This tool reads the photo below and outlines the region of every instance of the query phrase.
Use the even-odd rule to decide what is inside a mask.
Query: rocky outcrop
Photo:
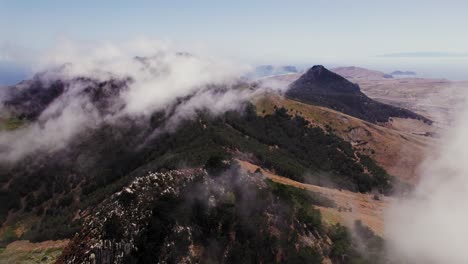
[[[154,201],[165,194],[170,194],[179,195],[182,188],[189,182],[196,178],[206,175],[205,171],[201,169],[186,169],[182,170],[176,170],[165,173],[150,173],[145,176],[136,178],[132,183],[107,199],[90,214],[84,221],[82,230],[75,236],[57,263],[124,263],[125,257],[129,255],[132,251],[136,249],[136,240],[141,234],[149,222],[152,212],[152,206]]]

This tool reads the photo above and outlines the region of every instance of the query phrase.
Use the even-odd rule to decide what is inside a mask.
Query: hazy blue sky
[[[466,65],[468,46],[468,1],[401,1],[397,0],[381,1],[372,0],[336,1],[246,1],[242,0],[230,1],[177,1],[100,1],[6,0],[0,0],[0,59],[7,59],[15,49],[40,50],[52,45],[59,38],[65,37],[85,41],[103,40],[120,41],[141,36],[171,39],[182,46],[203,45],[218,53],[255,63],[301,63],[360,64],[364,65],[402,63],[414,61],[422,65],[446,59],[456,63]],[[377,57],[389,53],[401,53],[401,56]],[[426,52],[416,56],[410,60],[412,52]],[[422,57],[428,57],[428,61],[420,61]],[[437,52],[435,58],[428,52]]]

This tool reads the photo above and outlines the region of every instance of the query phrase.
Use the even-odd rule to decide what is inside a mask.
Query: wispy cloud
[[[378,57],[395,58],[433,58],[450,57],[454,58],[459,57],[468,57],[468,53],[464,53],[444,52],[401,52],[399,53],[391,53],[378,55]]]

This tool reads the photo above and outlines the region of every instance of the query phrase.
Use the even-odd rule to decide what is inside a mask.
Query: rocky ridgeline
[[[130,184],[103,202],[85,219],[82,229],[73,239],[60,258],[58,263],[207,263],[283,263],[288,261],[292,263],[317,263],[329,257],[333,243],[321,223],[320,214],[311,204],[319,202],[303,191],[266,181],[262,173],[247,173],[236,165],[232,165],[221,173],[208,173],[203,169],[176,170],[164,173],[151,173],[146,176],[137,178]]]
[[[147,225],[152,213],[152,206],[154,201],[159,197],[166,194],[171,194],[178,195],[188,182],[190,182],[196,178],[205,176],[206,172],[202,169],[185,169],[181,170],[176,170],[164,173],[150,173],[145,176],[136,178],[132,183],[107,199],[99,206],[85,219],[82,230],[75,236],[57,263],[124,263],[124,258],[132,252],[135,248],[135,241],[141,234]]]

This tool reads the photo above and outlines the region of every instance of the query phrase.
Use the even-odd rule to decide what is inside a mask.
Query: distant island
[[[298,71],[296,67],[291,65],[281,65],[277,66],[271,65],[262,65],[257,67],[256,66],[255,70],[246,75],[248,76],[247,77],[252,79],[269,77],[277,75],[281,75],[288,74],[298,73]]]
[[[416,72],[410,71],[402,71],[396,70],[398,71],[394,71],[389,75],[412,75],[410,76],[416,75]]]

